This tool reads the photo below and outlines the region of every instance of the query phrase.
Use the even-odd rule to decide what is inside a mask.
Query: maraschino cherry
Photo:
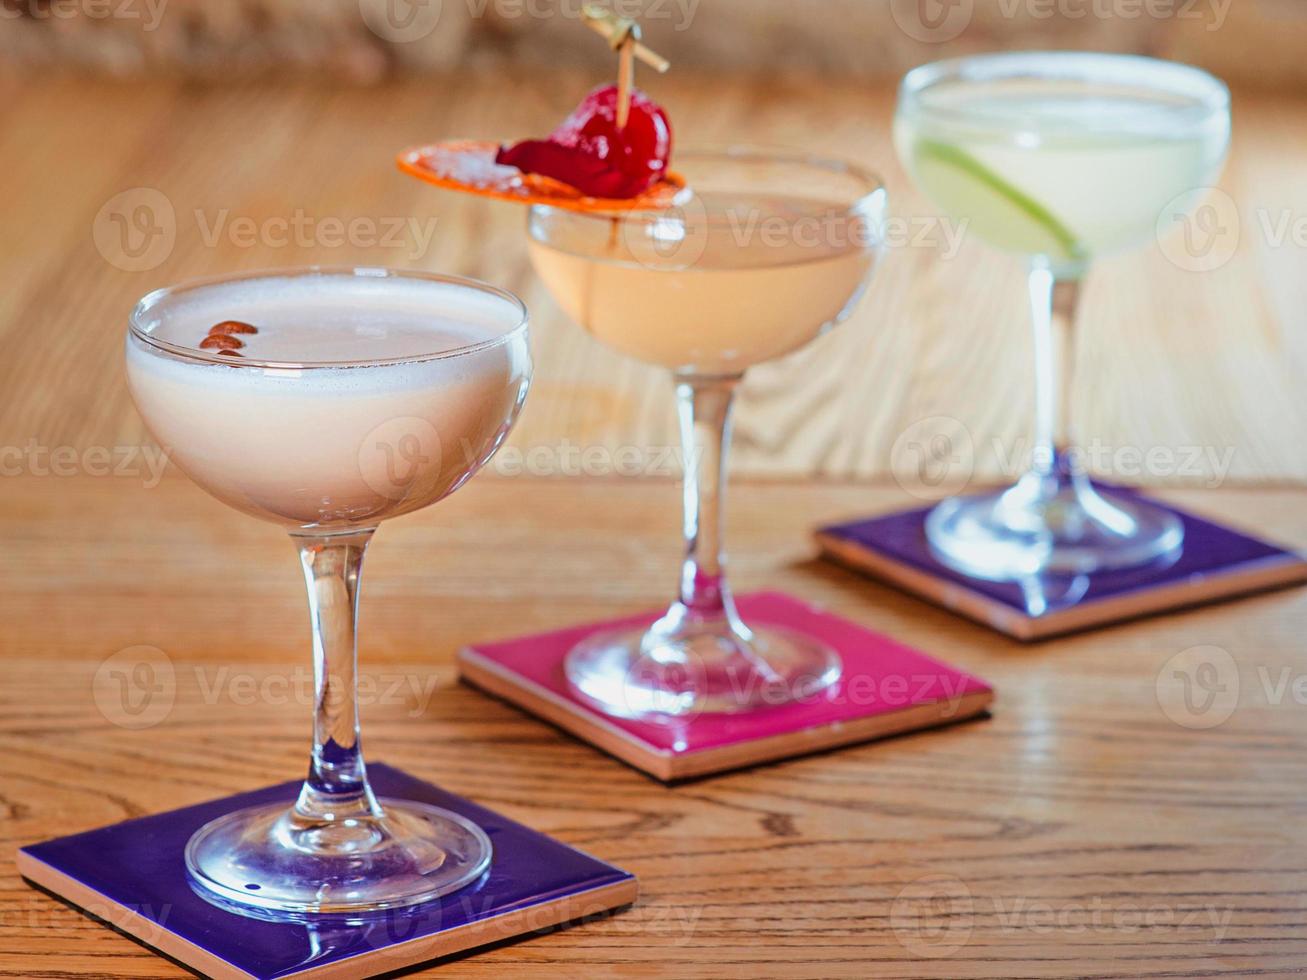
[[[500,149],[495,162],[556,179],[594,198],[627,199],[645,192],[666,175],[672,140],[671,128],[664,110],[639,90],[631,89],[629,114],[624,128],[618,125],[618,86],[610,84],[593,90],[545,140],[527,140]]]

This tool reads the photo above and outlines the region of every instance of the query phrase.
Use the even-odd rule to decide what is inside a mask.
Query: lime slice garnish
[[[954,145],[934,140],[920,140],[914,145],[916,176],[926,190],[950,213],[970,220],[973,230],[996,245],[1029,255],[1038,255],[1069,262],[1085,259],[1087,251],[1078,239],[1050,209],[993,171],[970,154]]]

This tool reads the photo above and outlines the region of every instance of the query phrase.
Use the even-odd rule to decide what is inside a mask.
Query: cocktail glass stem
[[[490,863],[492,847],[484,832],[463,816],[418,801],[387,799],[382,806],[371,790],[361,749],[357,691],[357,621],[363,558],[374,528],[327,534],[291,532],[301,560],[307,588],[313,643],[315,688],[313,743],[309,771],[294,804],[265,804],[229,813],[205,825],[187,842],[187,870],[208,899],[237,912],[280,920],[325,914],[359,914],[429,902],[476,879]]]
[[[677,381],[678,416],[684,461],[683,494],[683,532],[686,551],[681,573],[679,598],[681,603],[695,613],[709,616],[734,616],[733,604],[724,576],[725,557],[722,532],[727,460],[735,392],[739,378],[714,379],[689,378]]]
[[[677,375],[676,384],[684,469],[682,526],[684,545],[677,595],[664,614],[647,629],[624,629],[590,635],[569,653],[566,669],[571,684],[610,713],[627,716],[663,715],[677,717],[703,712],[740,712],[811,697],[831,686],[840,677],[840,658],[819,640],[776,627],[751,628],[742,621],[727,583],[723,528],[727,454],[731,430],[731,411],[740,376]]]
[[[1127,537],[1137,530],[1132,516],[1110,504],[1093,488],[1074,440],[1071,413],[1076,352],[1076,329],[1081,293],[1081,278],[1061,277],[1045,263],[1035,262],[1030,271],[1028,281],[1032,323],[1035,376],[1035,441],[1030,470],[1012,492],[1013,503],[1038,510],[1040,519],[1055,537],[1076,537],[1085,520],[1098,521],[1109,531]]]
[[[739,377],[711,378],[688,377],[676,379],[679,427],[683,458],[683,532],[685,555],[680,572],[678,597],[662,622],[673,633],[678,627],[720,620],[748,634],[739,620],[725,576],[725,553],[723,539],[723,514],[732,410]]]
[[[1092,491],[1074,442],[1071,417],[1072,389],[1076,359],[1076,327],[1081,291],[1081,279],[1060,277],[1048,266],[1037,262],[1030,270],[1028,282],[1033,338],[1035,385],[1034,445],[1029,470],[1023,479],[1026,494],[1035,500],[1052,501],[1061,495]]]
[[[740,376],[714,377],[677,377],[676,382],[679,424],[683,458],[683,531],[685,554],[681,569],[678,597],[650,631],[644,644],[651,654],[677,648],[675,642],[710,631],[737,638],[739,643],[719,646],[720,660],[740,658],[739,667],[756,671],[766,684],[779,680],[767,661],[752,650],[753,634],[739,617],[725,574],[726,558],[723,534],[724,509],[733,404]]]
[[[1010,488],[1002,492],[949,500],[936,507],[927,518],[926,533],[933,548],[947,563],[971,575],[998,580],[1018,580],[1043,573],[1076,574],[1137,565],[1177,552],[1183,540],[1183,525],[1173,513],[1141,500],[1100,492],[1089,479],[1082,455],[1076,447],[1071,412],[1082,269],[1074,275],[1060,274],[1051,265],[1037,260],[1029,273],[1035,376],[1035,438],[1030,469]]]
[[[309,825],[342,826],[348,822],[378,818],[383,814],[368,784],[365,764],[361,753],[357,690],[357,618],[363,558],[375,529],[332,535],[292,535],[299,552],[307,588],[312,634],[315,688],[313,745],[309,772],[295,806],[295,815]]]
[[[1059,455],[1072,455],[1071,404],[1075,362],[1075,325],[1081,293],[1080,279],[1060,279],[1047,267],[1036,265],[1029,273],[1029,290],[1032,314],[1035,364],[1035,466],[1049,472],[1056,471],[1055,461]]]

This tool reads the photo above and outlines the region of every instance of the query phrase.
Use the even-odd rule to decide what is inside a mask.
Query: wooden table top
[[[991,719],[666,788],[526,715],[454,682],[453,656],[461,644],[651,608],[666,600],[677,568],[676,491],[671,481],[529,479],[482,475],[446,502],[383,528],[370,552],[363,597],[362,667],[375,692],[363,706],[366,751],[636,873],[644,885],[639,905],[615,917],[444,964],[432,976],[812,977],[968,977],[1247,976],[1307,970],[1307,832],[1303,818],[1307,765],[1302,645],[1307,590],[1290,590],[1029,647],[813,559],[806,532],[815,523],[905,505],[901,491],[852,486],[738,481],[729,523],[738,588],[778,587],[926,650],[995,684],[999,699]],[[22,478],[7,481],[0,524],[6,589],[0,600],[0,829],[8,852],[0,866],[0,976],[133,978],[182,976],[180,969],[21,883],[12,869],[13,847],[294,777],[303,770],[308,736],[308,635],[297,565],[283,533],[230,511],[178,477],[147,490],[133,477]],[[137,644],[158,647],[175,666],[175,702],[155,726],[130,731],[97,705],[96,671],[110,655]],[[1201,731],[1171,720],[1179,687],[1167,662],[1194,646],[1221,648],[1238,662],[1239,693],[1228,721]],[[1186,492],[1171,499],[1307,547],[1307,514],[1296,491]]]
[[[1019,441],[1028,421],[1027,351],[1018,269],[970,246],[950,261],[931,249],[899,249],[853,321],[794,358],[758,371],[745,388],[729,524],[736,588],[779,587],[916,646],[993,682],[999,699],[992,719],[667,788],[453,679],[453,655],[461,644],[651,608],[667,600],[679,558],[672,408],[666,380],[601,348],[564,320],[529,274],[516,210],[439,195],[391,171],[390,150],[437,135],[517,135],[566,110],[588,80],[560,75],[545,86],[526,78],[428,81],[375,90],[0,82],[0,157],[10,190],[0,222],[1,447],[24,450],[0,482],[0,748],[0,978],[169,978],[185,971],[21,883],[11,853],[28,843],[296,777],[308,746],[308,634],[297,564],[280,531],[230,512],[175,474],[156,482],[139,452],[146,439],[122,384],[119,353],[126,309],[145,290],[186,276],[274,264],[361,261],[475,274],[520,290],[536,312],[537,383],[508,454],[447,502],[384,527],[371,551],[364,590],[363,669],[383,693],[363,705],[366,751],[639,874],[644,897],[624,914],[442,964],[435,976],[805,977],[1249,977],[1307,972],[1307,665],[1302,652],[1307,590],[1291,590],[1026,647],[812,558],[811,527],[916,502],[886,472],[895,445],[918,419],[963,418],[977,441],[977,478],[997,472],[992,445]],[[1083,426],[1114,446],[1234,449],[1229,477],[1219,489],[1170,489],[1167,499],[1307,548],[1307,470],[1303,251],[1250,231],[1228,263],[1206,277],[1179,270],[1155,249],[1112,261],[1091,284],[1079,388]],[[745,139],[801,143],[871,161],[885,172],[909,219],[920,208],[892,159],[888,91],[803,82],[721,83],[671,76],[657,83],[688,141],[730,131]],[[1226,182],[1253,230],[1261,206],[1304,208],[1302,99],[1239,96],[1236,150]],[[112,654],[138,644],[160,648],[176,668],[175,703],[153,728],[125,729],[96,701],[96,672]],[[136,187],[159,191],[173,210],[175,241],[154,269],[131,272],[104,234],[115,197]],[[1195,646],[1225,651],[1237,666],[1238,691],[1228,720],[1204,730],[1173,721],[1180,683],[1171,659]],[[434,218],[429,247],[401,229],[398,244],[334,243],[322,220]],[[304,244],[276,245],[267,219],[293,219],[301,207],[314,229]],[[623,445],[643,452],[642,478],[613,477],[606,461]],[[572,476],[567,459],[599,446],[599,464]],[[1201,471],[1157,475],[1170,484],[1218,482]],[[240,217],[255,222],[253,245],[231,229]]]
[[[593,77],[523,75],[517,77],[469,75],[370,89],[46,81],[0,86],[0,158],[9,188],[0,238],[0,332],[6,356],[0,362],[0,437],[48,446],[137,444],[144,436],[122,381],[119,350],[126,314],[144,292],[187,277],[278,265],[369,263],[475,275],[515,290],[532,308],[537,365],[531,405],[512,438],[524,453],[541,447],[539,475],[562,475],[550,453],[567,444],[604,450],[674,446],[675,424],[660,372],[599,346],[560,312],[528,267],[520,207],[443,192],[398,174],[391,161],[398,149],[443,137],[508,138],[529,134],[568,112]],[[938,432],[968,431],[977,480],[997,479],[1028,446],[1032,399],[1029,329],[1022,269],[1016,261],[975,243],[949,244],[958,229],[938,220],[899,167],[888,136],[894,92],[862,83],[704,79],[674,71],[649,83],[673,115],[680,145],[735,140],[801,146],[858,160],[883,174],[893,201],[892,248],[853,318],[802,352],[752,372],[740,396],[734,460],[737,473],[786,477],[877,478],[914,465],[913,449]],[[1165,448],[1178,457],[1147,472],[1147,481],[1183,487],[1307,481],[1307,408],[1299,380],[1307,374],[1307,140],[1307,96],[1240,94],[1235,104],[1235,142],[1217,211],[1211,258],[1221,265],[1205,275],[1176,266],[1157,245],[1104,261],[1087,284],[1075,402],[1079,430],[1120,483],[1141,479],[1115,451]]]

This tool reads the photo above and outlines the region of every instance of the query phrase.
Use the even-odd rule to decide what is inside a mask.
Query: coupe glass
[[[511,294],[467,279],[362,268],[267,272],[191,283],[150,293],[133,310],[126,340],[127,377],[136,406],[154,435],[191,479],[224,503],[287,528],[300,558],[308,591],[316,690],[312,750],[307,777],[295,805],[263,805],[227,814],[202,827],[189,841],[184,860],[200,894],[235,911],[269,917],[369,912],[423,903],[476,880],[491,862],[491,846],[485,832],[462,816],[424,804],[374,797],[360,748],[356,685],[356,631],[361,566],[366,547],[380,521],[427,506],[452,492],[488,460],[508,433],[526,396],[531,370],[525,307]],[[256,325],[236,355],[198,346],[207,331],[222,320]]]
[[[895,124],[897,152],[921,189],[946,212],[990,244],[1022,256],[1029,263],[1029,291],[1033,321],[1036,389],[1035,449],[1030,470],[1008,490],[941,502],[927,518],[929,544],[948,563],[973,576],[1006,580],[1046,572],[1074,574],[1134,566],[1179,553],[1184,528],[1172,513],[1134,498],[1100,490],[1091,483],[1074,446],[1069,414],[1076,320],[1082,281],[1095,257],[1144,243],[1162,228],[1180,223],[1221,169],[1230,139],[1229,93],[1220,80],[1189,66],[1138,57],[1067,52],[987,55],[926,65],[909,73],[902,84]]]
[[[610,714],[629,717],[673,717],[700,712],[740,712],[813,696],[840,677],[840,658],[824,643],[795,631],[742,622],[727,584],[721,526],[732,398],[748,367],[793,352],[848,316],[869,281],[881,244],[887,195],[878,179],[847,162],[748,147],[676,154],[675,164],[691,189],[677,206],[665,211],[594,214],[537,206],[528,213],[529,250],[537,273],[566,312],[598,339],[629,356],[670,369],[676,387],[684,461],[684,556],[676,598],[653,627],[594,634],[569,653],[566,674],[575,689]]]

